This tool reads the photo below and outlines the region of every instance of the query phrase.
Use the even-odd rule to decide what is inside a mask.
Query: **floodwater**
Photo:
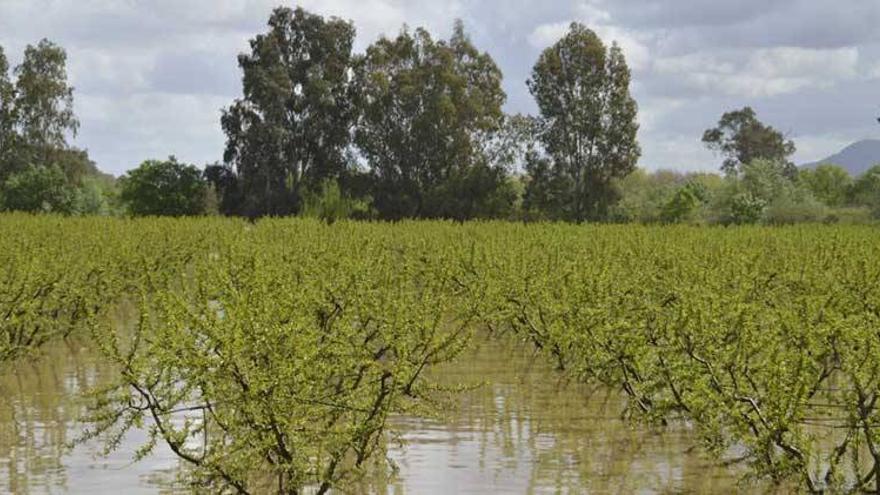
[[[525,346],[509,339],[478,336],[473,347],[456,362],[433,371],[432,378],[440,384],[476,386],[456,395],[455,406],[450,406],[442,418],[396,418],[393,423],[405,443],[389,450],[400,471],[394,481],[366,483],[364,491],[394,494],[539,493],[730,493],[748,491],[750,487],[737,485],[737,474],[712,462],[693,449],[694,440],[686,428],[668,428],[658,432],[620,420],[622,405],[620,395],[561,381],[561,376]],[[105,457],[98,442],[66,448],[81,432],[84,425],[75,422],[82,409],[81,391],[107,380],[111,369],[92,351],[78,342],[58,342],[47,347],[40,358],[16,362],[0,373],[0,493],[33,494],[56,493],[172,493],[182,489],[173,483],[179,464],[171,452],[161,448],[145,459],[134,463],[131,458],[144,439],[144,435],[130,434],[118,449]]]

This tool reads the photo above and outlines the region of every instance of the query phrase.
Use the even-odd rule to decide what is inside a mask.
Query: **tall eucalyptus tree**
[[[515,196],[508,180],[501,153],[495,153],[502,136],[506,118],[501,108],[506,98],[501,85],[502,73],[489,54],[476,49],[459,21],[450,40],[434,40],[425,29],[404,30],[394,39],[382,37],[368,48],[357,77],[362,109],[356,132],[356,144],[369,166],[374,182],[374,201],[379,214],[385,218],[435,217],[460,219],[501,215],[510,208]]]
[[[524,207],[544,212],[548,217],[574,221],[599,220],[604,218],[616,198],[611,179],[623,177],[634,170],[641,152],[637,140],[637,106],[629,91],[631,75],[622,50],[615,43],[608,49],[595,32],[578,23],[572,23],[567,34],[541,54],[533,69],[528,85],[541,113],[537,118],[538,140],[544,154],[531,153],[527,164],[530,180],[524,200]]]
[[[352,94],[352,45],[356,32],[352,24],[337,18],[326,19],[299,8],[293,10],[281,7],[274,10],[268,22],[269,30],[250,40],[250,53],[241,54],[238,61],[243,73],[243,96],[224,111],[221,122],[227,138],[224,160],[237,169],[244,203],[242,211],[250,216],[291,214],[299,211],[304,193],[319,187],[324,180],[341,176],[349,162],[347,155],[355,112]]]

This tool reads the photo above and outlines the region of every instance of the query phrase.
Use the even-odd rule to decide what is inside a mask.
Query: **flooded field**
[[[393,423],[404,441],[401,447],[395,443],[389,450],[400,470],[395,480],[365,480],[364,492],[403,494],[468,493],[728,493],[748,489],[737,485],[737,475],[692,450],[693,439],[686,430],[672,428],[660,433],[633,426],[620,419],[622,404],[618,395],[559,380],[561,376],[525,346],[513,341],[480,336],[458,362],[435,370],[432,377],[443,386],[468,385],[474,387],[460,394],[444,418],[397,417]],[[38,359],[15,362],[3,375],[0,391],[0,492],[27,494],[60,493],[170,493],[187,491],[173,482],[179,463],[170,451],[160,447],[146,459],[133,463],[133,455],[146,436],[129,434],[117,450],[104,457],[101,446],[93,442],[67,449],[86,425],[76,423],[82,408],[81,391],[100,384],[112,372],[96,353],[76,341],[52,343]]]

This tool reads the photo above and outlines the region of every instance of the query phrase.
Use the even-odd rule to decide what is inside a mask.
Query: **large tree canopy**
[[[16,94],[15,101],[19,130],[25,141],[32,145],[56,148],[63,148],[67,146],[67,136],[76,134],[79,124],[73,110],[73,88],[67,83],[66,66],[66,52],[60,47],[49,41],[44,39],[35,46],[26,47],[23,63],[16,68]]]
[[[151,215],[174,216],[197,215],[204,213],[207,185],[202,177],[202,173],[197,167],[179,162],[173,156],[165,161],[149,160],[144,162],[137,168],[120,177],[120,198],[126,205],[130,214],[140,216]]]
[[[772,127],[761,122],[752,108],[746,107],[723,114],[716,127],[705,131],[702,140],[708,148],[720,153],[725,158],[721,168],[725,173],[732,174],[739,172],[742,166],[756,159],[762,159],[784,163],[787,177],[793,178],[797,171],[795,167],[788,159],[796,150],[794,142],[785,138],[783,134]]]
[[[381,38],[368,48],[364,61],[358,68],[358,83],[363,111],[356,130],[356,143],[370,167],[374,181],[374,199],[377,210],[384,218],[422,217],[467,218],[498,215],[510,208],[514,198],[499,153],[494,152],[506,119],[501,108],[506,98],[501,86],[501,72],[490,56],[477,50],[465,34],[459,21],[449,41],[435,41],[423,28],[412,32],[405,30],[393,39]]]
[[[604,219],[615,198],[612,179],[623,177],[633,171],[641,152],[637,140],[637,106],[629,91],[630,73],[621,49],[614,43],[609,50],[594,32],[579,23],[573,23],[565,36],[542,53],[527,84],[539,107],[538,139],[546,155],[530,154],[527,167],[531,176],[525,199],[526,207],[543,212],[550,217],[578,221]]]
[[[64,153],[68,148],[67,137],[76,135],[79,125],[73,111],[73,88],[67,83],[66,66],[66,53],[62,48],[45,39],[34,45],[27,45],[22,63],[14,69],[15,83],[8,76],[8,62],[0,48],[0,182],[17,171],[22,171],[31,166],[48,166],[54,163],[63,169],[68,168],[63,161],[68,158],[80,158]]]
[[[14,80],[10,77],[9,64],[0,46],[0,209],[84,214],[107,212],[110,207],[106,197],[112,187],[112,178],[102,176],[85,151],[69,146],[68,139],[76,135],[79,123],[73,111],[73,88],[68,84],[66,70],[66,53],[62,48],[45,39],[34,45],[27,46],[22,62],[13,70]]]
[[[251,53],[239,55],[239,64],[243,72],[243,96],[223,113],[222,126],[227,137],[225,161],[237,169],[243,196],[243,213],[250,215],[279,215],[299,212],[304,190],[316,190],[325,179],[338,177],[346,167],[346,152],[349,145],[354,112],[350,81],[354,27],[350,23],[334,18],[328,20],[300,9],[276,8],[271,15],[268,32],[257,36],[250,43]]]
[[[14,106],[15,88],[9,77],[9,70],[8,61],[5,55],[4,49],[0,45],[0,182],[4,178],[7,166],[6,159],[13,145],[15,126]]]

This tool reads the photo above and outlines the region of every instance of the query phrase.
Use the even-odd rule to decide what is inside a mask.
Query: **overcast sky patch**
[[[640,105],[640,141],[644,150],[641,165],[651,169],[716,170],[720,160],[702,147],[699,137],[727,110],[751,104],[765,121],[788,133],[798,143],[798,163],[823,158],[851,141],[880,135],[875,119],[880,106],[880,2],[873,0],[741,0],[733,3],[710,0],[469,0],[438,2],[431,0],[305,0],[300,4],[309,11],[353,20],[359,32],[356,47],[360,52],[379,35],[395,35],[403,25],[426,27],[438,36],[448,36],[454,19],[460,17],[477,45],[492,54],[504,72],[509,112],[535,112],[525,82],[540,51],[562,35],[571,21],[584,22],[609,44],[615,40],[622,48],[633,71],[633,92]],[[15,64],[25,46],[46,37],[67,48],[81,130],[76,140],[103,169],[118,175],[146,159],[177,155],[180,159],[201,165],[221,159],[224,139],[219,123],[220,111],[240,94],[240,76],[235,56],[247,48],[247,39],[264,30],[271,9],[280,2],[264,0],[3,0],[0,4],[0,43]]]

